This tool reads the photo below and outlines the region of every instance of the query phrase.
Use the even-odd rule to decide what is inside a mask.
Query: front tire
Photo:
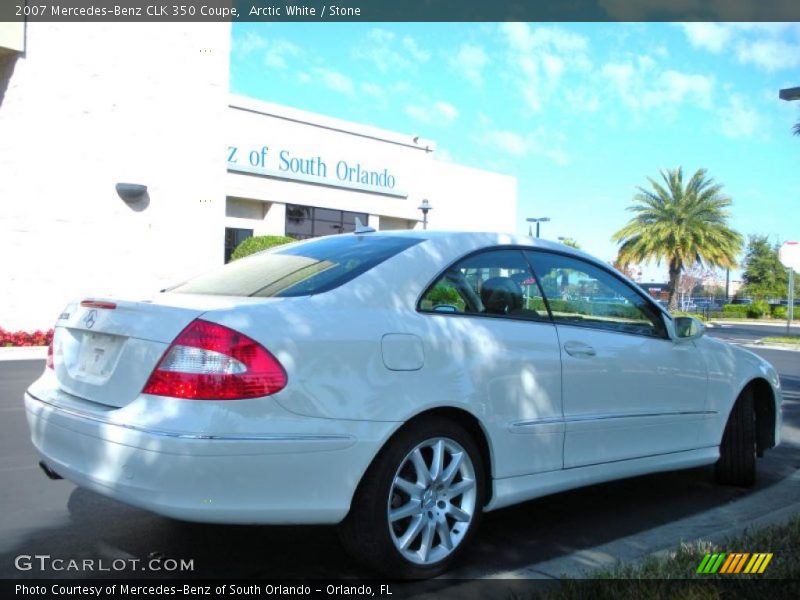
[[[718,483],[745,487],[753,487],[756,477],[756,429],[753,392],[748,388],[742,392],[731,412],[724,432],[720,449],[720,458],[716,464],[715,475]]]
[[[389,577],[408,579],[432,578],[447,569],[467,544],[478,525],[484,502],[484,469],[481,455],[474,440],[460,425],[437,416],[408,426],[400,431],[378,455],[366,473],[355,495],[350,512],[339,528],[340,538],[347,551],[357,559]]]

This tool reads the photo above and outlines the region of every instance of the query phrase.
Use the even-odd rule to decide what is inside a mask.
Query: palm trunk
[[[669,294],[668,301],[668,310],[671,312],[677,310],[677,295],[679,287],[682,269],[682,265],[679,260],[673,259],[669,265],[669,281],[668,290]]]

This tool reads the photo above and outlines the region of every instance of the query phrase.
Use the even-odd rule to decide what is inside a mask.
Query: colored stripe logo
[[[766,569],[773,556],[773,553],[716,553],[714,554],[706,554],[697,569],[696,573],[701,574],[762,574]]]

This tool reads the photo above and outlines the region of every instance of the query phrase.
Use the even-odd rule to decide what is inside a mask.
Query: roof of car
[[[427,230],[418,230],[387,230],[353,234],[354,235],[386,236],[409,237],[427,240],[458,239],[472,242],[476,246],[508,245],[523,246],[553,250],[578,256],[587,257],[597,261],[598,259],[579,250],[561,243],[526,236],[507,233],[467,231]]]

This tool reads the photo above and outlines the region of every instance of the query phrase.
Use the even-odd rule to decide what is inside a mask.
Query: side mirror
[[[693,317],[683,316],[673,317],[674,340],[679,341],[697,339],[703,335],[705,331],[705,325],[699,320]]]

